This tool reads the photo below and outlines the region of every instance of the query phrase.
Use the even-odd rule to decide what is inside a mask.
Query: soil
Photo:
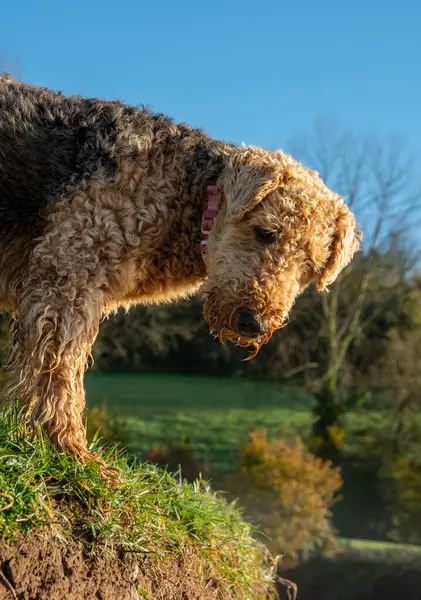
[[[17,544],[2,543],[0,549],[0,600],[91,600],[134,600],[140,598],[136,588],[139,582],[139,567],[133,559],[123,560],[109,556],[89,556],[82,543],[74,540],[63,542],[52,535],[32,533],[25,538],[20,539]]]
[[[205,582],[187,567],[183,559],[177,561],[164,567],[143,555],[126,553],[112,554],[108,551],[95,555],[88,553],[84,544],[73,539],[64,541],[51,532],[34,531],[14,542],[0,540],[0,600],[192,600],[212,600],[229,598],[211,581]]]

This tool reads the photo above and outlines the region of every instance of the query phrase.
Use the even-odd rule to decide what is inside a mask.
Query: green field
[[[301,435],[305,437],[309,434],[312,421],[312,397],[301,390],[278,383],[258,382],[247,380],[161,374],[120,374],[93,372],[87,374],[85,381],[89,409],[104,403],[110,412],[124,419],[124,441],[130,451],[143,454],[154,445],[187,440],[195,444],[197,457],[201,460],[209,460],[218,471],[233,468],[239,448],[247,441],[248,432],[258,429],[266,429],[271,436]],[[386,426],[384,416],[381,412],[365,408],[358,413],[348,413],[347,418],[347,432],[367,429],[375,439]],[[352,451],[356,437],[350,434],[346,442],[347,449]]]
[[[154,444],[185,439],[195,442],[199,459],[210,459],[215,467],[223,469],[232,466],[239,447],[246,442],[248,432],[257,429],[266,429],[273,435],[284,435],[289,431],[306,434],[311,423],[311,398],[299,391],[279,384],[201,377],[162,375],[89,373],[86,378],[87,401],[91,408],[105,403],[110,411],[124,418],[129,448],[135,452],[145,452]]]

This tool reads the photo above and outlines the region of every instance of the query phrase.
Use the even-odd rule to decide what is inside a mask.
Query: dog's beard
[[[225,341],[229,341],[240,347],[251,348],[249,356],[242,360],[247,361],[255,358],[263,345],[267,343],[275,330],[283,327],[287,324],[285,323],[277,327],[268,328],[265,333],[255,337],[249,337],[239,334],[232,325],[239,311],[243,308],[249,308],[250,305],[234,304],[232,300],[227,300],[223,301],[214,294],[205,292],[203,295],[205,299],[204,310],[204,316],[209,326],[211,334],[218,338],[223,345]]]
[[[240,347],[251,348],[250,354],[243,360],[246,361],[250,360],[256,357],[262,346],[268,342],[273,332],[268,332],[255,338],[249,338],[242,336],[235,332],[221,326],[218,330],[214,330],[220,342],[224,344],[225,339]]]

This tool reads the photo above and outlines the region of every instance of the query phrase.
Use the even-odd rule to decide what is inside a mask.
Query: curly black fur
[[[120,102],[69,96],[48,89],[17,82],[0,77],[0,236],[2,241],[17,235],[28,234],[32,237],[40,233],[44,216],[51,202],[55,202],[100,180],[114,180],[119,162],[128,158],[136,159],[136,155],[148,149],[155,141],[167,143],[169,154],[177,148],[185,154],[187,160],[185,191],[192,192],[199,184],[198,177],[203,178],[204,166],[209,165],[208,180],[216,178],[222,169],[221,144],[212,140],[202,131],[183,124],[177,125],[169,118],[146,110],[128,106]]]

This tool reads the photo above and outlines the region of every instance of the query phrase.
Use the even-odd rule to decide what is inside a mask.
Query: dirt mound
[[[212,582],[195,581],[194,573],[187,571],[183,558],[162,570],[157,578],[158,564],[144,556],[125,553],[116,556],[105,551],[100,556],[89,554],[83,543],[73,540],[63,541],[51,534],[32,533],[20,539],[17,544],[2,542],[0,546],[0,600],[137,600],[141,598],[149,598],[154,600],[209,599],[221,598],[220,593],[213,589]]]

